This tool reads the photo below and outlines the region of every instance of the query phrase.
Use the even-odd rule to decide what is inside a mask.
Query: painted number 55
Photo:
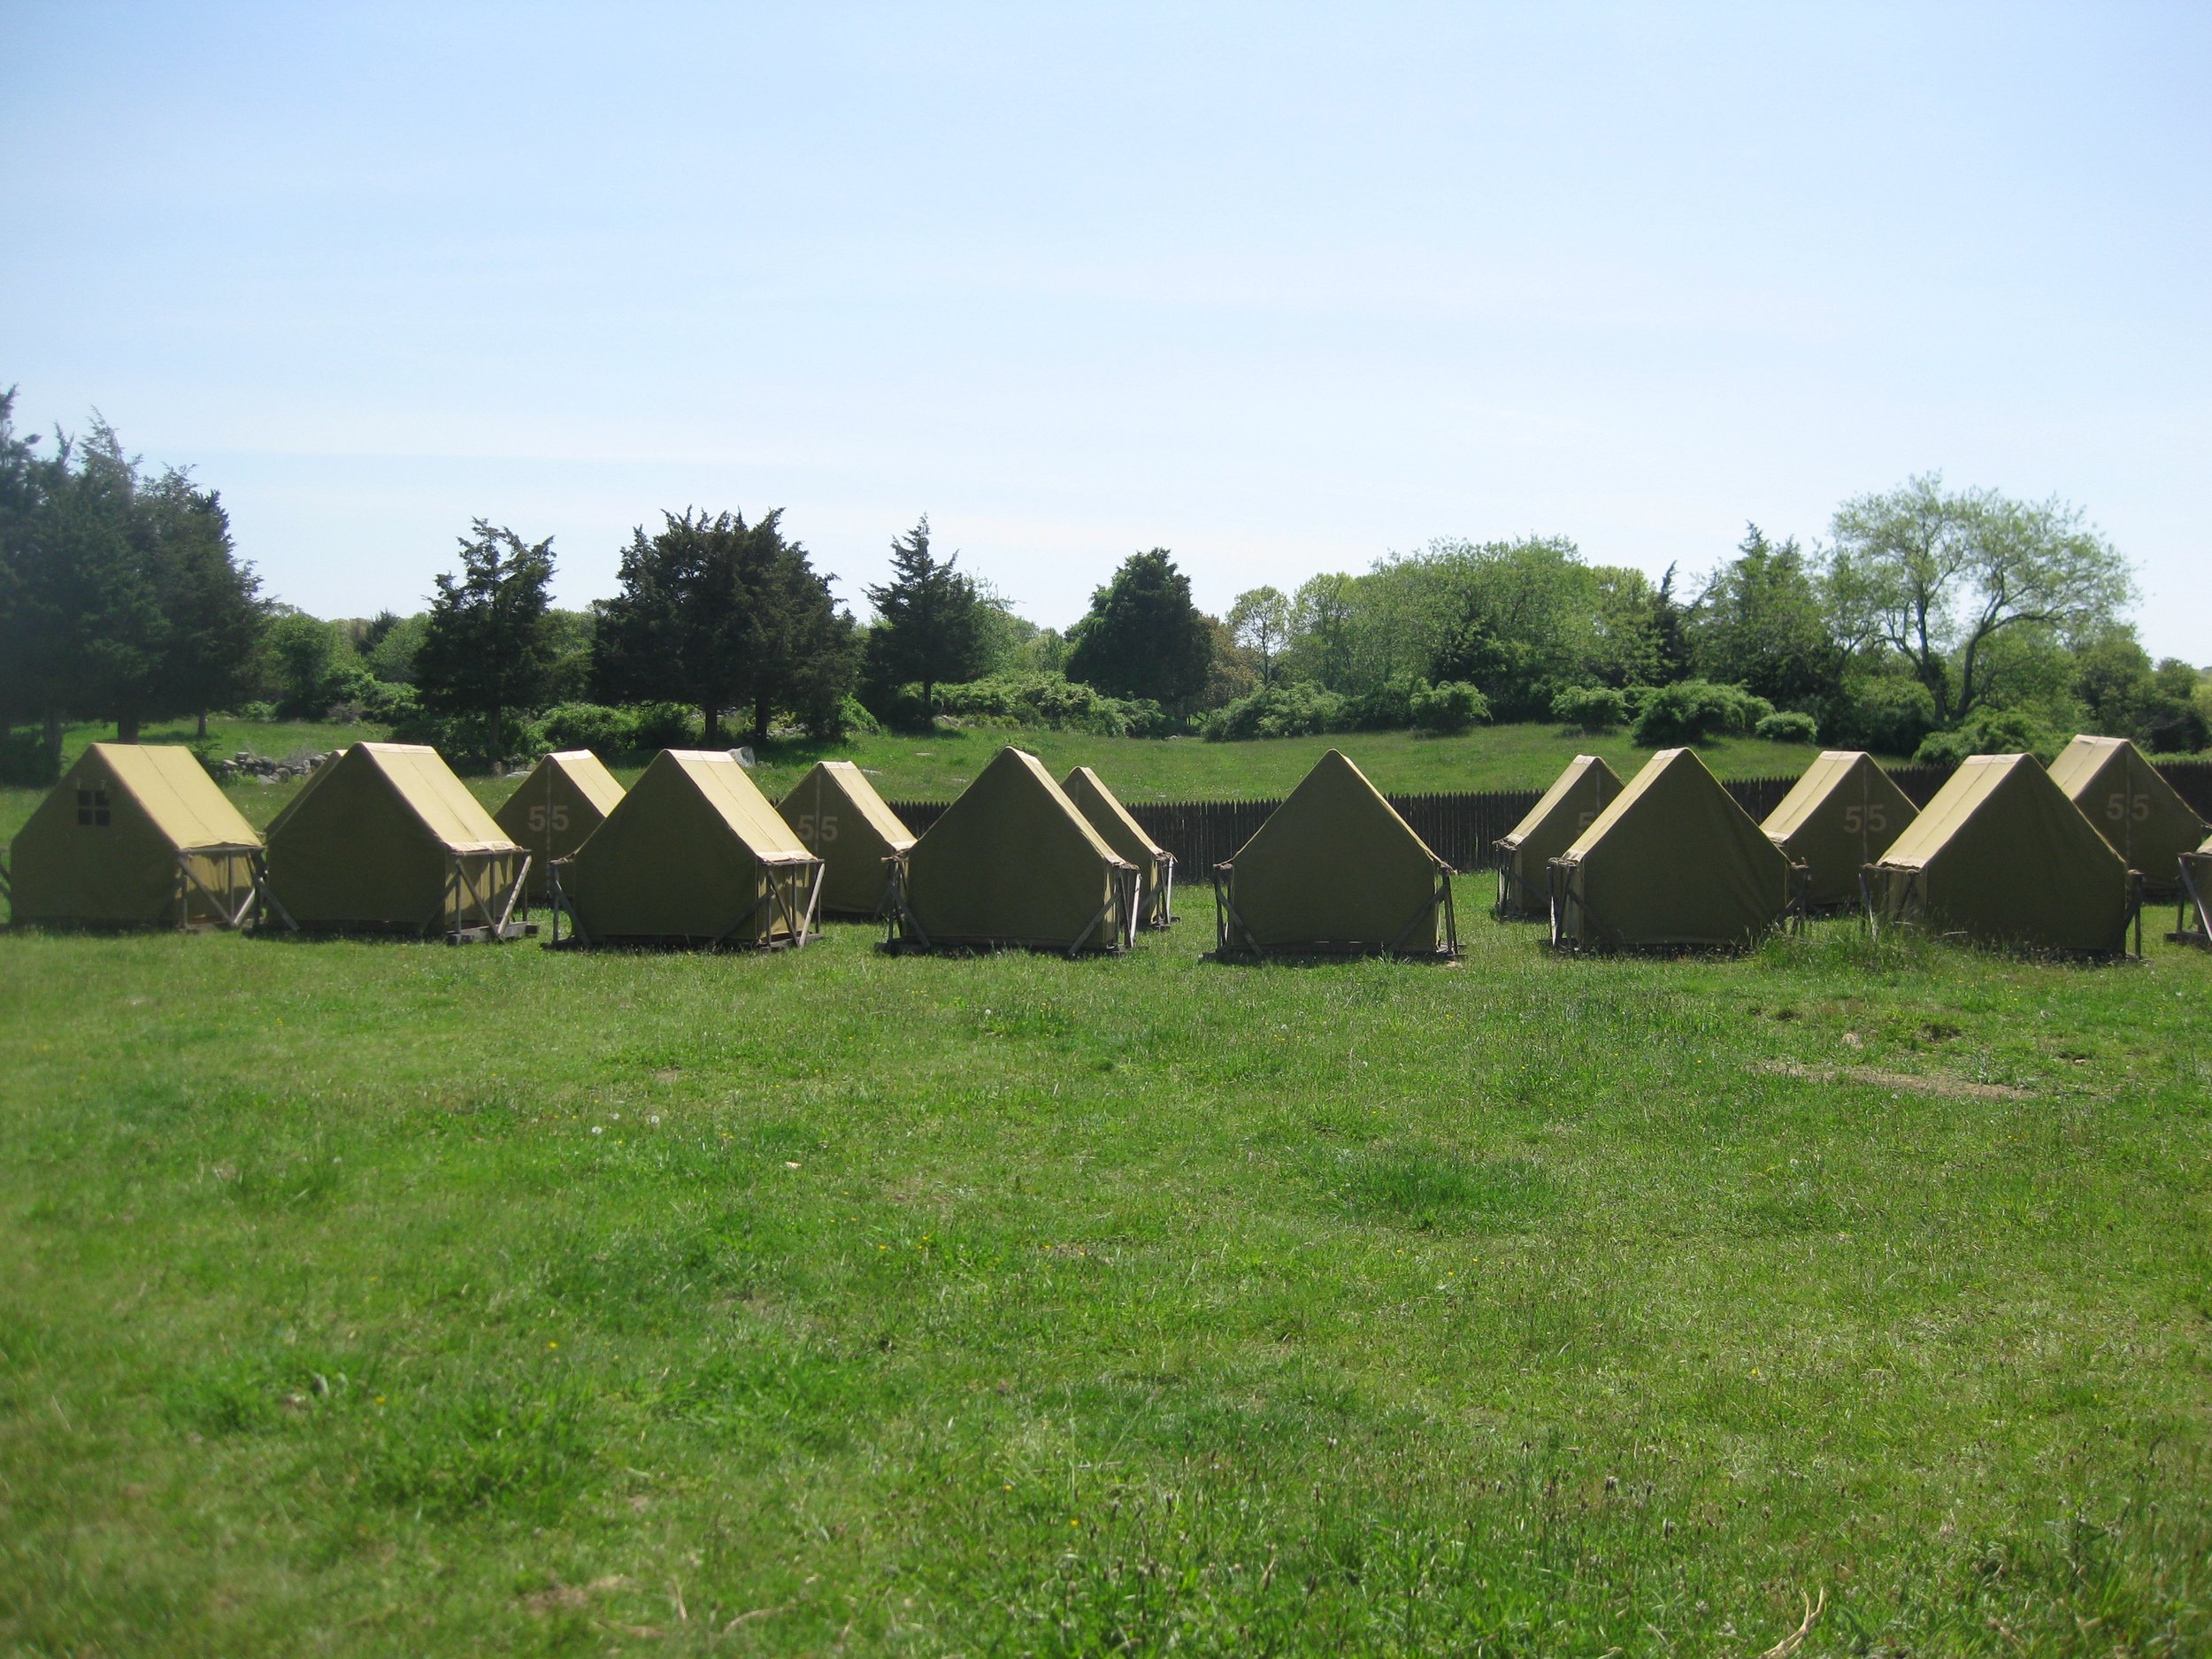
[[[565,832],[569,825],[569,813],[566,805],[557,804],[549,807],[541,804],[530,807],[528,816],[529,827],[534,833],[543,833],[549,827],[556,832]]]
[[[1844,811],[1844,821],[1847,832],[1854,833],[1879,833],[1886,830],[1886,810],[1880,803],[1848,807]]]
[[[837,814],[826,812],[818,815],[810,813],[801,814],[798,824],[798,833],[802,841],[810,845],[834,842],[838,838]]]

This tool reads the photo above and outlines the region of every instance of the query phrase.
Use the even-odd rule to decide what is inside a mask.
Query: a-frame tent
[[[1808,868],[1802,902],[1812,910],[1862,904],[1861,872],[1878,859],[1918,815],[1918,809],[1869,753],[1861,751],[1824,751],[1800,778],[1761,827],[1793,863]]]
[[[1133,942],[1139,872],[1105,841],[1033,754],[1004,747],[895,865],[888,916],[889,941],[895,949],[985,949],[1005,947],[1079,952],[1126,950]]]
[[[1957,770],[1909,827],[1867,873],[1869,914],[1877,920],[1910,922],[1982,941],[2025,949],[2106,955],[2124,951],[2128,925],[2138,910],[2126,864],[2032,755],[2017,755],[1970,757]]]
[[[738,761],[725,750],[661,750],[580,850],[556,868],[560,906],[578,943],[698,947],[801,947],[813,932],[824,865],[785,822]]]
[[[2078,734],[2049,767],[2051,777],[2132,869],[2140,874],[2145,893],[2163,898],[2179,890],[2179,856],[2196,849],[2209,827],[2130,741]]]
[[[541,759],[493,817],[503,831],[528,852],[532,860],[526,890],[533,903],[543,902],[549,891],[554,861],[572,856],[623,798],[624,790],[597,756],[588,749],[551,752]]]
[[[240,926],[253,905],[253,863],[263,843],[190,750],[173,746],[93,743],[19,830],[11,847],[12,917],[15,922],[76,926]]]
[[[2204,948],[2212,947],[2212,839],[2208,839],[2200,849],[2178,856],[2179,887],[2176,931],[2167,936],[2170,941]]]
[[[1139,874],[1136,926],[1164,930],[1175,919],[1171,913],[1175,857],[1156,844],[1091,767],[1079,765],[1062,780],[1061,787],[1100,837],[1118,854],[1135,866]]]
[[[1550,860],[1563,853],[1622,791],[1622,781],[1601,756],[1578,755],[1510,833],[1494,842],[1498,882],[1495,914],[1502,919],[1545,919],[1549,910],[1548,871]]]
[[[526,929],[516,919],[529,859],[431,747],[359,741],[322,764],[265,833],[264,926],[442,935],[452,941],[517,937]]]
[[[824,915],[871,918],[882,915],[889,884],[889,861],[911,849],[915,838],[876,791],[861,768],[849,761],[824,760],[809,771],[777,805],[782,819],[826,865],[820,909]]]
[[[1448,864],[1432,851],[1347,757],[1332,749],[1229,861],[1216,866],[1218,954],[1224,957],[1331,954],[1455,956],[1458,951]]]
[[[1690,749],[1681,748],[1656,752],[1625,789],[1550,866],[1553,943],[1568,949],[1739,949],[1749,946],[1780,922],[1792,905],[1794,872],[1789,860]]]

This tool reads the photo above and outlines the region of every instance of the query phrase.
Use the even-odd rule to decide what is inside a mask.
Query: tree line
[[[1483,720],[1562,720],[1592,730],[1628,723],[1652,742],[1744,730],[1909,755],[1933,746],[2040,747],[2074,726],[2134,736],[2166,751],[2206,748],[2212,694],[2193,664],[2150,661],[2124,617],[2134,594],[2126,560],[2069,504],[1949,489],[1932,475],[1842,503],[1816,549],[1748,527],[1740,545],[1694,583],[1587,562],[1566,538],[1443,541],[1298,585],[1248,590],[1219,618],[1202,611],[1168,549],[1127,557],[1064,633],[1025,621],[993,585],[933,550],[927,518],[893,541],[887,579],[864,589],[873,618],[855,619],[777,511],[664,514],[623,549],[615,593],[579,612],[552,605],[553,544],[478,518],[421,612],[330,623],[272,602],[234,549],[220,497],[179,468],[150,475],[100,420],[81,439],[18,435],[11,392],[0,396],[0,715],[12,751],[56,762],[65,720],[111,719],[127,741],[149,722],[219,710],[369,720],[465,755],[495,760],[555,741],[620,749],[798,729],[822,738],[879,725],[921,727],[940,718],[1231,739],[1390,726],[1453,732]]]

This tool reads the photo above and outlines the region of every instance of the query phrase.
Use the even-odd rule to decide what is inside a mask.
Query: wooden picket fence
[[[1540,797],[1541,790],[1525,790],[1389,795],[1390,803],[1437,854],[1462,872],[1491,866],[1494,843],[1510,831]],[[1184,881],[1203,879],[1216,864],[1229,860],[1281,803],[1277,800],[1158,801],[1125,800],[1125,805],[1156,842],[1176,856]],[[2200,816],[2212,821],[2212,761],[2184,760],[2162,764],[2160,769]],[[1796,781],[1792,777],[1725,780],[1731,793],[1753,818],[1764,820]],[[1909,765],[1891,769],[1890,774],[1915,803],[1924,806],[1951,773],[1949,767]],[[949,803],[901,801],[888,804],[918,836],[935,820]]]

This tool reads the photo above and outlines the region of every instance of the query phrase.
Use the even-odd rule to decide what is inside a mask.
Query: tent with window
[[[93,743],[17,833],[11,849],[12,913],[15,922],[66,926],[240,926],[253,905],[253,862],[263,842],[190,751],[176,746]]]
[[[528,930],[517,918],[529,855],[505,833],[433,748],[397,743],[357,742],[324,762],[272,822],[265,834],[264,895],[270,902],[262,920],[294,928],[442,934],[451,941],[511,938]]]
[[[2097,954],[2121,953],[2136,908],[2126,864],[2033,755],[1972,756],[1961,765],[1911,826],[1867,873],[1870,912],[1877,919],[1909,922],[1984,941],[2031,949]]]
[[[1861,872],[1878,860],[1917,816],[1918,809],[1868,752],[1824,751],[1800,778],[1761,827],[1792,862],[1808,869],[1803,901],[1808,908],[1828,909],[1862,903]]]
[[[1216,867],[1218,955],[1227,957],[1288,954],[1374,954],[1454,956],[1457,947],[1448,864],[1433,852],[1346,756],[1332,749],[1229,861]]]
[[[2133,871],[2140,872],[2145,893],[2163,897],[2178,891],[2180,855],[2195,849],[2207,834],[2208,826],[2131,741],[2078,734],[2051,764],[2050,775]]]
[[[550,753],[541,759],[493,817],[503,831],[530,855],[531,864],[526,890],[533,903],[542,902],[549,891],[553,862],[572,856],[623,799],[622,787],[595,754],[587,749]]]
[[[1119,856],[1135,866],[1140,876],[1136,925],[1141,927],[1165,928],[1174,920],[1171,912],[1175,857],[1156,844],[1091,767],[1079,765],[1062,780],[1061,787],[1100,837]]]
[[[984,949],[1007,947],[1079,952],[1125,950],[1133,943],[1139,872],[1105,841],[1033,754],[1011,746],[1003,749],[895,864],[888,915],[890,942],[895,949]]]
[[[1548,914],[1548,867],[1621,792],[1623,785],[1610,766],[1599,756],[1578,755],[1510,833],[1494,842],[1498,884],[1495,915],[1507,919],[1541,919]]]
[[[1794,874],[1792,864],[1691,749],[1657,751],[1630,784],[1549,867],[1553,942],[1568,949],[1739,949],[1751,945],[1777,925],[1792,906]]]
[[[700,947],[803,947],[813,931],[825,869],[727,750],[662,750],[579,851],[556,868],[559,918],[565,914],[577,943]]]
[[[915,840],[856,764],[847,761],[818,762],[778,804],[778,812],[803,844],[826,864],[820,909],[823,914],[871,919],[883,913],[889,879],[889,861],[911,849]]]

